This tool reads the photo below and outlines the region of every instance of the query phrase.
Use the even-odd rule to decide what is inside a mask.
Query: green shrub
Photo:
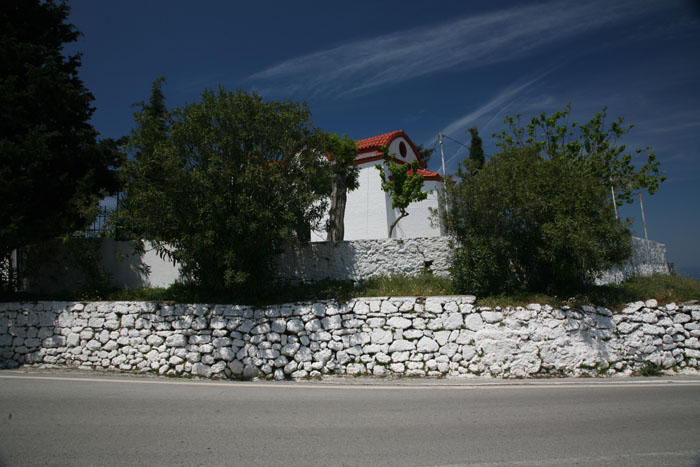
[[[447,219],[448,228],[457,240],[452,273],[456,289],[463,293],[472,293],[480,296],[520,291],[568,294],[583,290],[599,272],[620,264],[631,255],[631,236],[626,226],[616,219],[607,188],[601,185],[596,177],[574,168],[562,158],[545,159],[532,148],[510,148],[494,156],[476,175],[470,175],[462,168],[458,174],[462,179],[449,190],[450,209]]]

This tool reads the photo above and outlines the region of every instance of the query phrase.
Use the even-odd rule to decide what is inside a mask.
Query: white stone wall
[[[636,276],[650,276],[654,274],[670,274],[666,257],[666,245],[658,242],[650,241],[636,237],[632,237],[633,255],[621,268],[616,268],[606,272],[601,275],[596,282],[598,284],[619,283]]]
[[[287,280],[306,282],[326,279],[359,280],[384,275],[398,274],[417,275],[428,266],[433,275],[448,276],[451,259],[450,239],[446,237],[433,237],[429,238],[390,239],[334,242],[315,242],[299,248],[292,248],[277,259],[276,268],[278,276]]]
[[[341,304],[334,301],[256,307],[225,305],[180,305],[116,302],[0,303],[0,368],[14,368],[21,364],[57,365],[92,369],[223,378],[265,378],[276,379],[318,377],[326,375],[423,376],[488,376],[514,378],[555,375],[584,376],[628,374],[654,364],[665,369],[697,369],[700,356],[700,305],[659,305],[653,300],[630,304],[617,315],[602,307],[558,308],[534,304],[524,307],[492,308],[475,307],[473,296],[446,297],[385,297],[363,298]]]

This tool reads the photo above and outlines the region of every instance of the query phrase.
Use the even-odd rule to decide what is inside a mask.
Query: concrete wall
[[[657,304],[655,300],[633,303],[616,315],[602,307],[560,308],[534,304],[523,307],[494,308],[474,307],[474,296],[446,297],[385,297],[363,298],[344,303],[332,301],[289,304],[261,308],[231,305],[172,305],[155,303],[79,302],[0,303],[0,368],[14,368],[23,364],[56,365],[93,369],[224,378],[303,378],[330,375],[507,377],[627,375],[653,365],[666,369],[685,369],[697,372],[700,355],[700,305]]]

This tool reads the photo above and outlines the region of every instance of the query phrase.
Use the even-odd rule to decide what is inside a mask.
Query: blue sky
[[[104,2],[91,0],[72,0],[70,20],[84,33],[80,40],[65,50],[83,52],[82,79],[96,97],[93,124],[105,137],[117,137],[130,133],[134,103],[147,99],[153,79],[165,75],[167,104],[172,107],[195,101],[204,88],[219,86],[257,92],[267,99],[286,99],[309,102],[316,126],[359,139],[402,128],[416,142],[433,148],[439,132],[468,144],[466,128],[477,125],[489,155],[497,151],[491,134],[502,130],[505,115],[551,113],[571,102],[574,120],[584,121],[607,105],[609,118],[620,116],[636,127],[621,141],[632,148],[651,146],[668,178],[656,195],[643,197],[650,239],[667,244],[669,259],[679,270],[700,277],[700,3],[689,0],[612,0],[528,2],[498,1],[382,1],[325,2],[135,1]],[[464,148],[448,139],[444,145],[448,173],[466,156]],[[634,218],[633,232],[643,237],[639,203],[624,207],[622,215]],[[434,155],[428,168],[439,171],[440,159]]]

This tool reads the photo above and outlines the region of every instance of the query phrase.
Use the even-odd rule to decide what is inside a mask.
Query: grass
[[[353,291],[356,296],[424,296],[451,295],[456,293],[451,282],[448,278],[440,277],[429,274],[422,274],[422,275],[411,277],[399,275],[389,276],[383,276],[369,279],[358,284],[357,288]]]
[[[426,274],[413,277],[399,275],[378,277],[355,283],[351,281],[328,280],[296,286],[276,284],[248,293],[243,292],[224,294],[215,294],[192,285],[175,284],[167,288],[154,288],[114,291],[43,296],[20,294],[0,298],[15,301],[52,300],[106,300],[176,302],[183,303],[235,303],[253,305],[263,305],[327,299],[334,299],[343,302],[355,297],[380,296],[421,296],[450,295],[458,293],[449,279]],[[673,302],[679,303],[700,299],[700,281],[682,276],[656,275],[651,277],[635,278],[622,284],[591,287],[576,296],[563,298],[544,294],[524,293],[484,297],[478,297],[476,306],[523,306],[531,303],[548,304],[554,306],[578,306],[586,304],[602,305],[613,310],[621,310],[626,303],[642,300],[655,299],[661,304]]]
[[[601,286],[592,286],[578,294],[571,297],[559,297],[550,295],[530,293],[519,293],[479,298],[476,302],[478,306],[502,307],[509,306],[523,306],[531,303],[548,304],[554,306],[562,306],[601,305],[618,312],[628,303],[643,300],[656,299],[660,305],[673,302],[680,303],[696,300],[700,300],[700,281],[687,277],[675,275],[654,275],[649,277],[638,277],[619,284],[613,284]]]
[[[663,374],[663,369],[659,366],[651,362],[647,362],[644,366],[635,373],[636,375],[641,376],[647,377],[660,376]]]

